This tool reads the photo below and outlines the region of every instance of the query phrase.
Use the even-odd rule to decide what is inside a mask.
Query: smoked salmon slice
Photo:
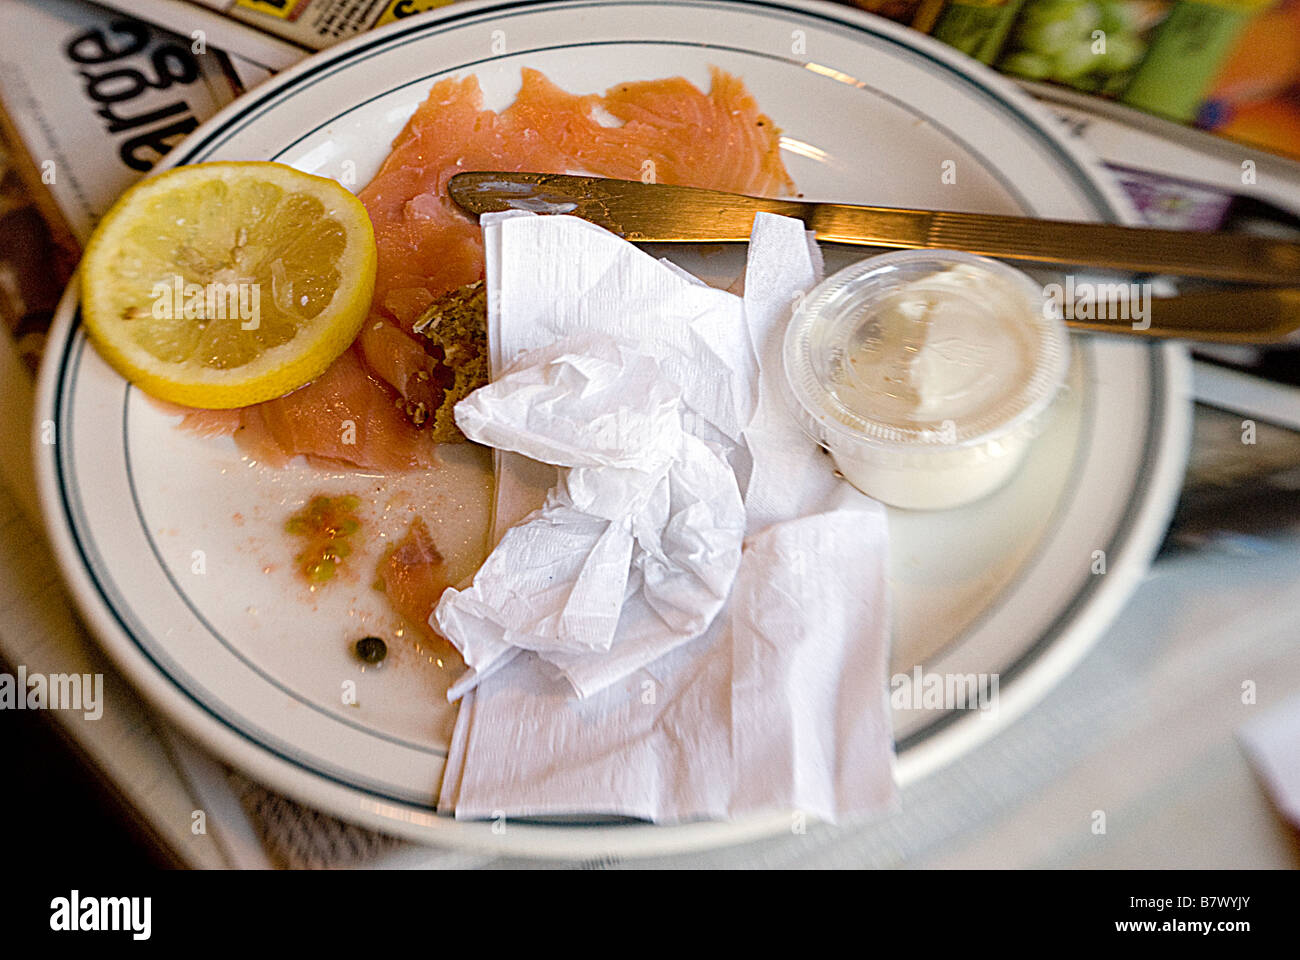
[[[448,580],[445,562],[423,520],[417,517],[412,522],[405,536],[385,557],[380,563],[375,586],[383,592],[393,609],[428,640],[438,639],[439,635],[429,623],[431,614],[443,592],[453,584]]]
[[[336,360],[322,376],[308,386],[275,400],[236,410],[185,410],[180,426],[207,436],[229,434],[250,459],[280,467],[298,455],[382,471],[397,471],[433,466],[433,449],[422,432],[396,412],[388,386],[372,375],[363,365],[355,345]]]
[[[447,180],[460,171],[478,169],[578,173],[697,186],[750,194],[779,195],[794,190],[779,153],[779,131],[736,77],[714,68],[707,94],[682,77],[620,84],[601,94],[572,95],[535,70],[523,69],[521,89],[513,104],[500,113],[484,109],[478,80],[472,76],[439,80],[401,131],[380,171],[359,195],[372,220],[378,249],[377,278],[370,316],[354,344],[321,378],[286,396],[237,411],[195,412],[182,419],[186,427],[210,433],[233,432],[242,448],[273,464],[303,454],[381,471],[430,465],[434,443],[406,417],[409,411],[436,408],[443,386],[435,374],[437,362],[412,330],[413,323],[439,296],[483,277],[483,252],[479,225],[457,207],[447,194]],[[342,443],[349,422],[357,428],[353,443]]]

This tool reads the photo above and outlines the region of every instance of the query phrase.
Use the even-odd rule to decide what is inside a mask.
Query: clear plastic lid
[[[857,442],[876,449],[914,450],[939,443],[949,448],[983,442],[1007,434],[1045,409],[1060,389],[1068,368],[1068,334],[1039,285],[1024,273],[995,260],[955,251],[923,250],[891,253],[860,261],[827,278],[806,296],[793,315],[784,343],[785,372],[799,418],[818,442]]]

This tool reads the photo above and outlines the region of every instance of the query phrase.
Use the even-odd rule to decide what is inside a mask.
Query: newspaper
[[[125,188],[149,170],[169,149],[250,86],[271,75],[268,68],[209,47],[204,36],[179,35],[78,0],[12,0],[0,6],[0,94],[6,138],[20,153],[25,179],[61,242],[84,243],[97,221]]]
[[[456,0],[105,0],[109,5],[175,30],[185,30],[186,24],[195,23],[195,8],[222,15],[239,24],[252,28],[243,39],[250,44],[256,44],[255,33],[259,32],[312,51],[320,50],[374,28],[420,13],[446,6]],[[253,46],[229,48],[253,57]]]
[[[0,6],[0,321],[27,370],[35,370],[56,303],[95,224],[126,188],[145,174],[167,151],[227,103],[273,74],[268,65],[212,47],[204,29],[175,33],[81,0],[8,0]],[[294,59],[306,55],[295,48]]]

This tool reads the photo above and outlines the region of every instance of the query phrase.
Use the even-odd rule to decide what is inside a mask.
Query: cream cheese
[[[866,493],[895,506],[925,509],[950,507],[983,497],[1002,484],[1018,464],[1034,433],[1038,416],[1063,383],[1068,357],[1064,325],[1045,311],[1041,288],[1021,272],[997,262],[954,251],[911,251],[865,260],[822,282],[796,313],[786,340],[787,372],[802,422],[829,449],[845,478]]]
[[[913,422],[969,419],[992,407],[1027,379],[1032,359],[1026,311],[1030,308],[1022,292],[983,268],[961,264],[908,283],[882,300],[875,309],[875,335],[867,335],[848,353],[837,378],[836,392],[847,405],[877,418]]]

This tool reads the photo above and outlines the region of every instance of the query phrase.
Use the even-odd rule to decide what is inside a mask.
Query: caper
[[[368,663],[378,663],[385,659],[387,652],[387,645],[382,639],[374,636],[368,636],[356,642],[355,647],[357,655],[364,661]]]

